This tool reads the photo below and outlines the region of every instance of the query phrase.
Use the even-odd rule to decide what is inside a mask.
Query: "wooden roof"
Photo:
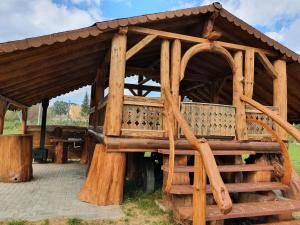
[[[284,57],[289,61],[288,68],[289,115],[290,119],[300,119],[300,110],[296,106],[300,99],[297,93],[300,83],[299,72],[300,74],[300,56],[252,27],[228,12],[218,2],[210,5],[180,10],[120,19],[96,23],[90,27],[64,32],[0,44],[0,94],[28,106],[38,103],[44,98],[51,98],[74,90],[92,83],[95,78],[97,70],[108,51],[113,33],[116,29],[126,26],[140,26],[196,36],[200,36],[206,19],[212,12],[220,12],[215,22],[215,29],[221,31],[223,35],[220,40],[233,43],[242,44],[274,51],[278,53],[278,57]],[[230,72],[226,62],[218,57],[208,54],[203,54],[194,58],[188,66],[186,78],[182,84],[182,89],[187,90],[194,83],[196,78],[206,78],[212,82]],[[135,68],[145,68],[145,75],[159,81],[159,67],[160,41],[156,40],[127,62],[127,67],[133,69],[127,73],[132,74]],[[272,83],[268,77],[258,69],[256,78],[255,93],[255,98],[266,104],[272,104]],[[230,101],[231,88],[229,77],[222,93],[224,103]],[[129,33],[128,40],[128,49],[142,38],[136,34]],[[206,90],[197,89],[196,96],[203,96],[196,99],[205,102],[208,94]],[[187,49],[190,45],[184,44],[182,49]],[[195,89],[191,94],[195,95]]]

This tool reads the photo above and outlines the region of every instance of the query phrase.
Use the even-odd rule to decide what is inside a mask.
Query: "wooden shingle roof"
[[[288,68],[289,84],[289,93],[294,93],[300,84],[299,72],[300,64],[300,56],[228,12],[217,2],[210,5],[146,15],[101,22],[85,28],[5,43],[0,44],[0,94],[29,106],[38,103],[44,98],[51,98],[74,90],[93,82],[98,68],[108,51],[113,33],[118,28],[128,26],[137,26],[146,27],[185,34],[199,36],[204,22],[208,15],[214,12],[219,12],[219,16],[216,20],[215,27],[223,32],[223,41],[247,45],[277,52],[279,57],[285,57],[289,63]],[[144,67],[152,63],[159,55],[159,41],[154,41],[151,45],[151,49],[146,50],[129,61],[127,65],[135,67]],[[300,109],[291,106],[300,102],[300,97],[289,94],[290,108],[293,118],[300,117]],[[209,74],[221,72],[225,68],[219,59],[210,60],[220,64],[220,70],[215,70],[207,65],[199,64]],[[140,37],[129,33],[128,40],[128,47],[132,46]],[[272,88],[262,88],[271,96]],[[268,96],[266,102],[270,102],[272,97]],[[260,98],[264,98],[264,94],[260,92]]]

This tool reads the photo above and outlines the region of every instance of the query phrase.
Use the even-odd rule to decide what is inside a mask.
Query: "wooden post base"
[[[55,146],[54,159],[54,163],[59,164],[63,164],[68,162],[68,151],[69,150],[65,149],[64,142],[60,141],[62,142],[57,142]]]
[[[126,153],[107,153],[104,145],[100,144],[96,144],[92,161],[86,182],[85,183],[79,194],[79,199],[82,201],[102,206],[107,205],[113,205],[120,204],[123,199],[123,193],[125,176],[126,160]]]
[[[32,135],[1,135],[0,138],[0,182],[12,182],[12,183],[28,181],[32,179]]]

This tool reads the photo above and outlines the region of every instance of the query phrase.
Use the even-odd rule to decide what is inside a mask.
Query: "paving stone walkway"
[[[79,201],[77,196],[81,187],[85,180],[86,167],[76,163],[69,163],[61,165],[53,164],[33,164],[33,170],[34,178],[31,182],[11,184],[0,183],[0,221],[7,220],[27,220],[31,221],[48,219],[69,218],[76,218],[93,220],[100,219],[114,219],[122,217],[123,213],[119,206],[112,206],[102,207],[96,206]]]

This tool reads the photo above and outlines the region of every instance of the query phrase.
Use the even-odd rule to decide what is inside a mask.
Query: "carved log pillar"
[[[278,74],[278,77],[274,79],[273,84],[273,88],[274,92],[273,97],[273,105],[277,107],[278,107],[279,112],[279,116],[286,121],[287,119],[287,78],[286,61],[282,60],[276,60],[274,63],[274,68]],[[278,126],[276,126],[276,130],[278,135],[284,140],[287,140],[287,134],[284,129]]]
[[[253,94],[254,78],[254,66],[255,61],[254,58],[255,54],[254,49],[250,49],[245,51],[245,78],[244,89],[244,93],[247,97],[252,98]]]
[[[126,52],[127,38],[126,34],[122,33],[116,33],[112,40],[111,54],[110,67],[109,84],[109,88],[108,103],[106,113],[106,123],[105,127],[107,135],[119,136],[121,132],[121,127],[123,107],[124,91],[125,72],[126,62]]]
[[[95,82],[94,82],[91,87],[90,100],[90,108],[94,107],[95,105]],[[89,125],[94,125],[95,117],[96,114],[95,111],[92,113],[90,113],[89,120]],[[95,109],[96,111],[96,106]]]
[[[238,51],[234,54],[235,70],[235,71],[233,75],[233,104],[236,108],[236,138],[239,140],[248,140],[246,120],[245,103],[241,101],[240,96],[243,95],[244,91],[243,84],[243,53],[242,51]]]
[[[5,116],[8,106],[8,102],[3,100],[0,100],[0,134],[3,134],[4,128],[4,124]]]

